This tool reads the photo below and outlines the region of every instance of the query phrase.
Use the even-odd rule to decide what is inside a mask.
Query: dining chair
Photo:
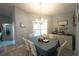
[[[67,41],[65,40],[60,46],[58,49],[58,53],[57,56],[62,56],[62,53],[64,53],[63,48],[64,50],[66,43],[67,45]]]
[[[33,42],[29,40],[27,40],[29,44],[31,56],[37,56],[37,54],[35,46]]]
[[[31,56],[36,56],[37,55],[35,46],[33,42],[27,39],[26,39],[23,37],[22,39],[24,40],[24,44],[26,48],[28,51],[28,55]]]
[[[28,42],[27,39],[26,40],[23,36],[22,40],[23,38],[24,45],[27,51],[28,52],[26,52],[29,57],[30,53],[30,47]]]

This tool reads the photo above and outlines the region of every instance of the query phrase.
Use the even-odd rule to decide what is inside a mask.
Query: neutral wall
[[[77,10],[78,17],[77,22],[76,33],[76,47],[75,51],[76,55],[78,55],[79,57],[79,3],[78,5],[78,10],[77,8],[78,12]]]
[[[15,31],[16,35],[15,33],[16,38],[16,42],[18,42],[18,44],[22,43],[23,42],[22,37],[29,38],[29,34],[33,33],[32,21],[36,19],[37,18],[39,18],[39,15],[35,14],[28,13],[22,10],[23,9],[15,8]],[[44,16],[42,17],[48,20],[48,33],[51,33],[52,29],[51,31],[52,24],[51,26],[51,16]],[[20,25],[20,24],[24,24],[25,26],[23,29]]]
[[[73,29],[73,12],[69,12],[71,13],[61,14],[56,16],[52,16],[52,23],[53,27],[52,25],[53,32],[57,26],[58,27],[59,27],[58,24],[59,21],[67,21],[68,19],[68,23],[66,27],[68,28],[65,32],[70,34],[74,34]]]
[[[79,18],[78,20],[76,32],[76,52],[75,50],[76,54],[77,55],[79,56]]]

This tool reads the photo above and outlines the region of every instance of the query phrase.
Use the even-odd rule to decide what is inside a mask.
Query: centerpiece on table
[[[50,41],[47,39],[47,35],[45,34],[43,35],[41,35],[38,40],[39,42],[43,42],[46,43]]]

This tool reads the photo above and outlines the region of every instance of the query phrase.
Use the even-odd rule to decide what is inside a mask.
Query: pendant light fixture
[[[40,12],[39,19],[36,19],[36,22],[40,22],[41,25],[43,22],[47,22],[47,19],[42,18],[42,5],[44,4],[40,3],[39,2],[40,8]]]
[[[43,4],[41,3],[39,3],[39,11],[40,15],[39,13],[39,18],[35,19],[34,23],[36,23],[40,29],[39,33],[41,34],[39,35],[46,34],[47,34],[47,19],[43,18],[42,8]],[[46,32],[44,33],[43,29],[46,29]]]

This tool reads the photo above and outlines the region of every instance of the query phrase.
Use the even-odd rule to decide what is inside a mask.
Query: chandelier
[[[43,22],[47,22],[47,19],[42,18],[42,3],[40,3],[40,15],[39,16],[40,18],[35,20],[36,22],[40,22],[41,25]]]

